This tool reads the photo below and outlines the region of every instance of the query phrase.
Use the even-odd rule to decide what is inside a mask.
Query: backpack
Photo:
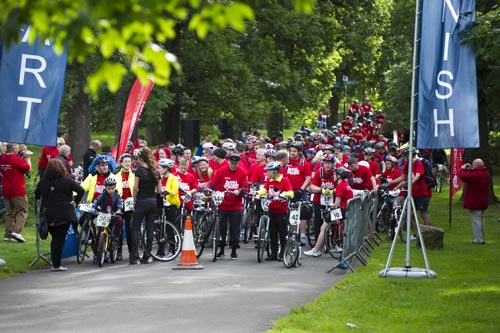
[[[432,170],[432,166],[430,161],[428,159],[422,158],[420,161],[423,163],[424,167],[424,180],[426,184],[428,189],[430,188],[434,188],[437,184],[437,182]]]

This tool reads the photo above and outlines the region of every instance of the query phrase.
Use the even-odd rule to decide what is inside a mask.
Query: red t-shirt
[[[289,179],[291,184],[294,191],[298,190],[303,184],[307,176],[311,176],[312,172],[312,168],[311,163],[304,159],[300,159],[294,160],[290,159],[288,164],[286,168],[286,174]]]
[[[3,175],[3,183],[2,187],[3,193],[3,197],[8,198],[12,198],[17,197],[26,196],[25,175],[27,173],[30,171],[30,166],[27,162],[17,155],[8,153],[0,156],[0,169]]]
[[[311,184],[320,187],[335,189],[335,183],[334,176],[335,174],[333,170],[329,173],[326,172],[323,167],[322,171],[320,170],[316,171],[311,181]],[[313,196],[313,202],[317,204],[321,204],[321,194],[319,193],[314,193]]]
[[[38,168],[43,169],[47,168],[48,162],[47,156],[50,156],[51,159],[55,158],[59,153],[58,148],[55,146],[44,146],[41,153],[38,164]]]
[[[243,189],[248,190],[248,181],[247,176],[244,170],[238,167],[235,171],[230,170],[229,166],[227,165],[220,168],[213,176],[209,183],[210,188],[216,191],[227,191],[225,190],[233,191],[237,190],[241,192],[238,196],[228,193],[226,194],[222,203],[219,207],[220,210],[227,211],[241,211],[243,202],[241,190]]]
[[[185,194],[181,191],[182,189],[185,193],[194,189],[198,189],[198,183],[193,175],[189,173],[183,174],[178,173],[180,174],[175,175],[178,177],[179,181],[179,195],[181,203],[183,202],[182,197]],[[191,200],[185,203],[185,207],[188,211],[193,209],[193,201]]]
[[[368,168],[362,165],[358,165],[358,170],[354,171],[352,171],[353,179],[352,189],[359,190],[372,190],[371,176],[372,177],[374,176],[373,175]]]
[[[399,170],[396,165],[392,170],[387,170],[387,168],[385,172],[383,172],[381,176],[386,178],[388,182],[396,179],[400,177],[402,174],[400,170]],[[391,184],[389,187],[389,189],[393,189],[398,185],[396,184]]]
[[[219,164],[217,163],[212,159],[209,161],[209,165],[212,169],[214,173],[215,174],[218,169],[229,164],[227,160],[223,160],[223,162]]]
[[[249,171],[249,182],[252,183],[263,183],[267,181],[268,177],[267,170],[265,170],[266,164],[254,164]]]
[[[94,193],[94,197],[93,195],[94,200],[98,198],[104,191],[104,182],[107,177],[108,176],[97,175],[96,185],[95,188]]]
[[[123,171],[121,172],[122,178],[122,199],[124,200],[132,196],[130,185],[134,186],[132,185],[134,184],[129,184],[129,181],[130,171]]]
[[[288,179],[282,175],[280,175],[279,180],[269,180],[265,183],[264,188],[268,191],[268,195],[271,196],[278,195],[282,192],[292,191],[292,187]],[[286,201],[282,200],[272,200],[269,206],[269,212],[277,214],[285,214],[288,210],[288,205]],[[279,191],[274,191],[275,188],[278,188]]]
[[[193,175],[198,184],[198,189],[206,189],[209,181],[210,179],[208,175],[208,173],[202,174],[200,175],[198,171],[195,171],[195,173]]]
[[[339,182],[336,187],[335,189],[335,193],[336,197],[341,197],[340,207],[341,206],[345,211],[347,205],[347,201],[353,198],[354,197],[352,189],[347,180],[347,179],[344,180]]]

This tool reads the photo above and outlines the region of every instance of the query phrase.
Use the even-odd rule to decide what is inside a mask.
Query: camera
[[[472,166],[470,165],[466,165],[465,168],[466,171],[471,171],[472,170]]]

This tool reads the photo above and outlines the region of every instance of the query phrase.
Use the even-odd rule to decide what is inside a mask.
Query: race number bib
[[[111,214],[103,213],[99,213],[95,221],[95,225],[98,227],[106,227],[109,225],[111,218]]]
[[[330,213],[331,221],[334,221],[339,220],[343,218],[341,208],[339,207],[336,208],[331,210]]]
[[[129,211],[133,211],[134,207],[134,205],[133,198],[129,197],[131,198],[127,198],[124,202],[124,210],[125,212]]]
[[[290,213],[289,221],[291,225],[298,225],[300,222],[300,211],[298,210],[291,210]]]
[[[79,210],[82,212],[90,212],[92,209],[92,204],[90,203],[81,203],[79,206]]]
[[[321,205],[325,206],[329,206],[333,205],[333,196],[331,195],[321,195],[321,197],[320,201]]]

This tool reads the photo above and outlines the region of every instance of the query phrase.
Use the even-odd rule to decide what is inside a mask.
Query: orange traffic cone
[[[202,269],[205,267],[198,264],[196,256],[194,243],[192,229],[191,217],[187,215],[185,223],[184,236],[182,245],[182,249],[181,256],[180,260],[176,267],[171,268],[177,270],[197,270]]]

